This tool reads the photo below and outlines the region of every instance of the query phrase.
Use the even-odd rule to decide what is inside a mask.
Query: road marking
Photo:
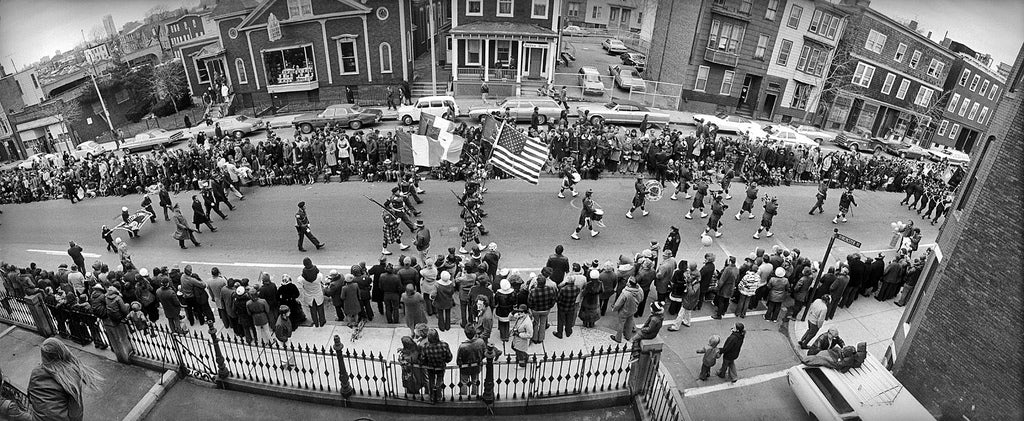
[[[40,253],[51,255],[67,255],[67,251],[44,250],[36,249],[26,249],[27,252],[31,252]],[[102,256],[100,254],[90,253],[82,253],[83,257],[98,258]]]
[[[702,322],[714,320],[711,316],[703,316],[691,318],[691,323]],[[748,311],[745,316],[751,316],[762,315],[766,313],[766,310],[758,310],[754,311]],[[722,316],[723,321],[725,319],[736,318],[735,313],[727,313]],[[666,319],[664,323],[672,323],[674,319],[670,320]],[[641,324],[638,324],[634,327],[641,328],[645,325]]]
[[[239,267],[262,268],[274,268],[297,269],[303,268],[302,264],[265,263],[245,262],[213,262],[191,261],[181,261],[180,263],[184,265],[194,265],[224,267]],[[348,270],[352,267],[349,265],[330,265],[317,264],[317,268],[327,269]],[[517,271],[524,275],[530,272],[540,272],[540,268],[506,268],[512,271]]]
[[[786,370],[776,372],[760,375],[748,378],[743,378],[738,380],[734,383],[730,382],[723,383],[710,386],[690,388],[683,391],[683,397],[695,396],[724,390],[734,388],[747,386],[761,383],[785,376],[787,375]]]

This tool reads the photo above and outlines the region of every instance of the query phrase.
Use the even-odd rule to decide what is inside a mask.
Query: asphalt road
[[[766,421],[770,420],[787,421],[809,421],[813,419],[805,412],[789,385],[786,378],[783,376],[762,382],[710,392],[684,398],[684,403],[694,421],[711,420],[725,420]]]

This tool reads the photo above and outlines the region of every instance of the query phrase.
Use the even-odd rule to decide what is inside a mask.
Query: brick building
[[[199,96],[218,80],[226,82],[232,92],[240,95],[239,105],[248,107],[253,102],[279,106],[292,102],[343,102],[345,86],[354,87],[359,98],[411,79],[411,36],[409,2],[404,0],[271,0],[257,3],[251,0],[224,0],[210,13],[217,26],[217,32],[183,42],[178,45],[193,96]]]
[[[452,0],[452,24],[448,60],[452,65],[452,75],[457,94],[478,94],[481,80],[488,80],[492,93],[501,96],[513,95],[520,91],[524,80],[551,81],[555,72],[555,62],[558,51],[558,24],[561,11],[561,0]]]
[[[661,0],[655,21],[645,79],[682,84],[682,95],[690,111],[709,111],[718,108],[744,115],[763,117],[766,107],[769,114],[781,92],[781,86],[771,91],[766,79],[769,61],[777,43],[780,22],[785,19],[787,0],[721,0],[685,1]]]
[[[166,36],[172,48],[185,41],[205,35],[206,31],[206,25],[205,21],[209,20],[208,15],[193,14],[189,13],[165,23],[166,31]]]
[[[1024,230],[1024,183],[1021,159],[1024,154],[1024,80],[1024,50],[1022,46],[989,128],[972,154],[972,165],[937,239],[934,256],[928,261],[895,334],[892,354],[895,376],[928,408],[943,419],[1000,420],[1021,419],[1024,415],[1024,397],[1020,386],[1024,373],[1022,362],[1022,291],[1021,282]]]
[[[846,25],[846,12],[826,0],[790,0],[784,11],[780,11],[781,19],[776,46],[769,61],[766,80],[768,84],[766,91],[762,116],[768,119],[787,121],[791,119],[804,120],[814,120],[823,88],[830,73],[834,51],[843,35]]]
[[[910,139],[915,142],[927,141],[936,127],[942,101],[944,83],[955,56],[951,52],[918,31],[917,22],[912,21],[905,25],[869,7],[870,2],[866,0],[842,0],[842,6],[849,11],[849,22],[842,43],[848,43],[848,47],[838,49],[836,62],[851,62],[832,82],[838,85],[835,96],[828,99],[829,108],[825,125],[827,129],[850,130],[856,127],[864,128],[876,136]]]
[[[970,153],[981,136],[987,129],[999,98],[1005,79],[992,70],[985,62],[966,52],[958,52],[949,71],[944,87],[946,92],[942,109],[941,121],[938,122],[938,127],[931,139],[931,143],[951,147],[958,150]]]

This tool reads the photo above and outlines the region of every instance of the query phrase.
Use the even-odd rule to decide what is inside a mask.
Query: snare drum
[[[571,176],[572,182],[575,183],[579,183],[581,180],[581,175],[577,172],[574,171]]]
[[[595,209],[593,214],[591,218],[594,221],[600,221],[602,220],[604,215],[604,211],[601,209]]]

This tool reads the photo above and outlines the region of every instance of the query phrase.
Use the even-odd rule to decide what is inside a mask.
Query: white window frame
[[[989,115],[990,108],[986,106],[985,105],[982,109],[977,121],[981,124],[985,124],[985,120]]]
[[[514,17],[514,0],[496,0],[496,17]],[[503,4],[508,4],[509,13],[502,13],[501,10]]]
[[[938,60],[933,58],[930,62],[927,72],[928,75],[934,78],[938,78],[942,73],[945,63],[941,62]]]
[[[287,0],[287,4],[289,15],[289,19],[294,19],[311,16],[313,15],[312,6],[312,0]]]
[[[767,47],[771,40],[770,36],[763,34],[759,34],[758,41],[755,47],[755,51],[753,57],[756,60],[765,61],[765,57],[768,53]],[[758,55],[760,52],[760,56]]]
[[[879,32],[872,29],[869,34],[865,42],[864,48],[869,51],[875,52],[877,54],[881,54],[887,41],[887,36]]]
[[[995,100],[998,94],[998,92],[1000,88],[998,85],[993,84],[989,93],[988,99],[991,100]]]
[[[779,3],[779,0],[769,0],[768,5],[765,16],[765,20],[774,21],[777,11]]]
[[[532,19],[547,19],[549,14],[550,4],[549,0],[531,0],[531,7],[530,11]],[[544,5],[544,12],[541,16],[535,13],[537,6],[542,4]]]
[[[937,133],[938,136],[945,136],[947,128],[949,122],[948,121],[944,119],[939,126]]]
[[[977,87],[978,87],[980,80],[980,75],[976,74],[972,80],[969,89],[973,92],[975,92]]]
[[[959,133],[960,129],[960,124],[956,123],[954,123],[951,128],[948,137],[951,139],[956,139]]]
[[[791,28],[796,29],[799,27],[802,16],[803,7],[794,4],[791,8],[789,15],[787,19],[787,26]],[[796,21],[794,24],[794,20]]]
[[[911,69],[916,69],[919,64],[922,54],[919,50],[915,50],[913,54],[911,56],[909,63],[908,63]]]
[[[901,82],[900,86],[896,95],[897,99],[903,100],[906,96],[906,94],[909,90],[910,82],[908,79],[904,78]]]
[[[850,82],[856,85],[861,86],[866,88],[870,86],[876,68],[863,62],[858,62],[857,66]]]
[[[930,105],[932,98],[934,94],[934,90],[930,88],[924,86],[920,86],[917,94],[913,103],[922,107],[927,107]]]
[[[389,74],[393,73],[392,53],[392,49],[389,43],[385,42],[379,44],[378,50],[379,50],[380,73],[385,74]],[[387,52],[385,55],[385,48]]]
[[[988,90],[990,86],[990,84],[989,80],[985,79],[982,83],[981,88],[980,86],[979,94],[983,97],[987,96]]]
[[[465,14],[467,16],[483,16],[483,4],[484,0],[466,0],[465,7],[466,5]],[[471,12],[471,5],[476,4],[478,5],[479,12]]]
[[[971,103],[971,101],[969,98],[965,98],[963,102],[961,104],[960,109],[958,113],[959,116],[965,116],[966,113]]]
[[[569,2],[567,7],[567,11],[566,15],[570,17],[579,17],[580,9],[580,3],[574,2]]]
[[[710,67],[706,66],[699,66],[697,75],[694,87],[694,91],[701,92],[706,92],[707,83],[709,77]],[[701,76],[703,73],[703,79]]]
[[[776,64],[784,67],[788,65],[788,61],[790,57],[792,52],[793,42],[784,38],[780,43],[780,52],[776,60]]]
[[[735,75],[735,71],[724,71],[723,77],[722,84],[720,88],[720,94],[727,96],[731,94],[731,90],[734,82]]]
[[[239,84],[248,84],[248,80],[244,60],[241,58],[236,58],[234,62],[236,68],[237,80]]]
[[[896,75],[891,72],[887,73],[885,81],[881,90],[881,93],[884,94],[889,95],[895,83]]]
[[[900,42],[895,54],[893,60],[897,62],[902,62],[906,55],[907,48],[908,48],[907,44]]]
[[[964,68],[961,74],[958,82],[959,86],[966,86],[968,81],[970,78],[971,72],[968,68]]]
[[[466,39],[465,44],[464,60],[466,65],[474,65],[478,66],[483,64],[483,41],[478,39]],[[469,58],[470,56],[470,45],[474,45],[474,43],[477,47],[477,54],[478,58],[476,62],[471,62]]]
[[[976,102],[975,102],[971,108],[971,109],[968,116],[968,120],[974,120],[980,108],[980,103]]]
[[[338,59],[340,75],[358,75],[360,72],[359,56],[358,47],[358,43],[355,38],[342,38],[337,40],[336,45],[338,53]],[[356,69],[353,71],[346,72],[344,68],[344,58],[342,51],[342,44],[351,43],[353,48],[353,56],[355,60]]]
[[[960,94],[954,92],[947,107],[947,111],[952,113],[956,111],[956,108],[960,98]]]

